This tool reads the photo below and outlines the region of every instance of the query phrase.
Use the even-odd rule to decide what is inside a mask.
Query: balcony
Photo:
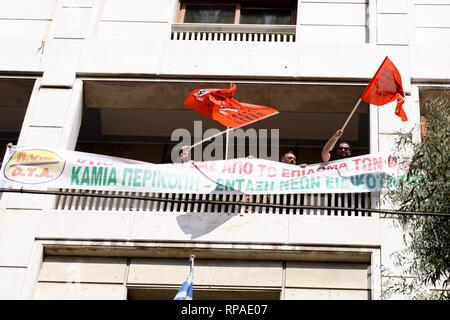
[[[370,209],[370,193],[326,194],[289,194],[259,195],[215,194],[211,195],[203,194],[174,194],[152,193],[112,192],[104,191],[64,189],[62,195],[57,196],[55,209],[61,211],[80,211],[85,212],[89,211],[118,212],[130,211],[137,212],[165,212],[192,213],[265,214],[300,215],[323,216],[368,217],[372,217],[371,213],[363,210]]]
[[[244,42],[295,42],[295,35],[296,25],[243,25],[221,24],[172,24],[171,40],[198,41],[221,41]]]

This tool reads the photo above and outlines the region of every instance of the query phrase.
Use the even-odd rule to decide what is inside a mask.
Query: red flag
[[[405,95],[403,90],[401,77],[399,72],[395,66],[387,56],[362,94],[361,99],[366,102],[379,106],[389,103],[397,99],[397,103],[395,113],[398,116],[404,121],[408,120],[402,106],[405,100],[404,99]]]
[[[250,104],[241,102],[234,99],[234,92],[236,88],[236,84],[231,84],[230,89],[197,89],[192,91],[184,101],[184,105],[198,112],[219,122],[225,126],[235,128],[243,126],[260,120],[273,115],[278,114],[278,111],[270,107]]]

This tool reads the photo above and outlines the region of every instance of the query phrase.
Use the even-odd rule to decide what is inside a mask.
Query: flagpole
[[[195,255],[191,255],[190,258],[190,276],[193,277],[194,273],[194,263]]]
[[[340,130],[344,131],[344,130],[348,123],[351,117],[352,117],[360,103],[361,102],[361,98],[359,98],[356,104],[350,114],[346,120],[344,124]]]
[[[227,134],[226,140],[227,142],[226,154],[225,159],[227,159],[228,150],[228,146],[229,132],[232,130],[238,129],[255,122],[266,118],[275,115],[273,114],[266,116],[261,118],[244,124],[236,127],[226,127],[228,128],[218,133],[199,141],[190,146],[189,147],[189,152],[195,147],[206,141],[210,140],[216,137],[225,133]],[[278,112],[274,114],[278,114]]]
[[[228,154],[229,140],[229,131],[230,133],[229,129],[231,128],[227,127],[226,134],[226,140],[225,144],[226,142],[225,155],[225,160],[229,159],[228,158]]]
[[[238,128],[233,128],[227,127],[227,129],[211,136],[204,139],[195,143],[196,144],[191,145],[190,148],[191,149],[199,145],[204,142],[212,139],[216,137],[225,133],[227,133],[232,130]]]

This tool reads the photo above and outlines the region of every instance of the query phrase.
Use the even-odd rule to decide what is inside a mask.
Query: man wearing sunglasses
[[[336,131],[336,132],[327,142],[324,147],[321,154],[322,156],[322,161],[325,162],[329,161],[331,157],[331,153],[336,143],[343,133],[343,130],[340,129]],[[336,155],[335,159],[331,159],[334,160],[344,159],[351,156],[351,152],[350,145],[348,142],[341,141],[340,143],[339,141],[338,147],[336,150]]]

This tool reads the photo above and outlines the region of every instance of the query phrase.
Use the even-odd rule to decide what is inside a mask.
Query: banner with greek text
[[[38,186],[52,188],[115,191],[165,193],[186,193],[201,194],[224,193],[267,194],[311,193],[341,193],[376,192],[393,184],[402,174],[402,169],[396,156],[381,153],[371,154],[323,163],[309,165],[303,168],[293,165],[255,158],[243,158],[217,161],[191,162],[175,164],[155,164],[95,154],[43,148],[22,148],[12,147],[7,150],[1,167],[0,188],[11,188],[34,189]]]

